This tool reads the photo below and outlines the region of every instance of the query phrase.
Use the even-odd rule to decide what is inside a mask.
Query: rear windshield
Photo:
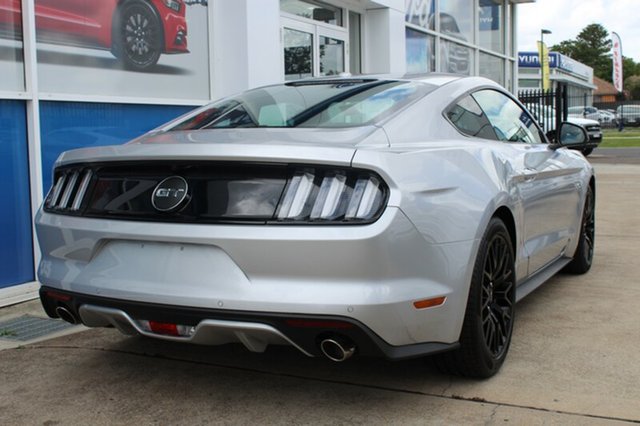
[[[184,130],[269,127],[289,128],[296,127],[329,128],[354,127],[375,123],[394,114],[407,105],[424,96],[435,88],[435,86],[419,82],[376,80],[306,81],[295,82],[251,90],[234,97],[210,104],[206,108],[178,123],[168,130]]]

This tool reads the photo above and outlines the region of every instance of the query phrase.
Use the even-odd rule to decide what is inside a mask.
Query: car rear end
[[[243,343],[251,351],[264,351],[269,344],[288,344],[309,356],[323,355],[340,362],[355,353],[399,359],[455,348],[462,322],[468,284],[468,268],[442,268],[452,259],[471,259],[476,240],[456,238],[446,244],[425,237],[399,207],[404,196],[395,179],[407,175],[401,160],[390,169],[388,155],[377,151],[389,144],[383,128],[363,121],[423,98],[426,85],[371,81],[328,83],[331,102],[318,101],[323,107],[300,112],[290,101],[281,108],[251,108],[251,100],[274,99],[263,92],[249,92],[241,104],[231,99],[201,110],[127,145],[70,151],[60,156],[54,172],[54,184],[35,220],[42,256],[38,273],[43,305],[49,315],[95,327],[114,326],[124,333],[199,344]],[[319,93],[312,83],[292,83],[274,88],[280,99],[308,90],[303,103]],[[214,126],[242,126],[252,117],[271,128],[218,128]],[[353,166],[356,153],[368,146],[375,154]],[[373,103],[355,110],[350,94],[360,99],[366,94]],[[309,128],[282,126],[296,119],[312,120]],[[348,125],[318,129],[321,118],[336,126],[337,120]],[[362,125],[349,125],[361,119]]]
[[[164,146],[155,158],[117,156],[117,160],[90,150],[78,153],[75,160],[60,163],[55,172],[55,184],[37,216],[36,225],[42,256],[38,277],[42,284],[41,297],[47,314],[92,326],[114,326],[126,334],[140,334],[172,340],[206,344],[241,342],[250,350],[262,351],[270,344],[290,344],[308,355],[320,355],[325,339],[345,348],[353,347],[361,354],[399,358],[446,349],[454,335],[454,323],[447,318],[448,309],[418,309],[413,302],[442,305],[450,291],[421,258],[443,260],[455,254],[459,246],[431,247],[398,208],[387,205],[392,190],[382,177],[371,170],[349,167],[353,149],[332,149],[330,162],[324,149],[295,148],[296,156],[253,159],[260,147],[225,147],[227,152],[214,158],[188,157],[189,147]],[[188,184],[188,204],[182,197],[180,182],[166,183],[167,177],[179,176]]]

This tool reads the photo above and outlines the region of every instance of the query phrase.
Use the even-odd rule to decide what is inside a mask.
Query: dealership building
[[[567,93],[570,100],[570,106],[575,105],[592,105],[593,101],[593,94],[596,87],[594,83],[594,73],[592,68],[565,55],[557,52],[549,52],[549,73],[550,89],[555,90],[561,85],[567,87]],[[538,52],[519,52],[518,57],[518,86],[520,90],[537,89],[541,88],[542,84],[542,75]]]
[[[61,152],[70,149],[122,143],[204,103],[252,87],[306,77],[366,73],[419,73],[442,72],[489,77],[515,93],[517,89],[518,59],[515,32],[519,4],[536,2],[533,0],[131,0],[0,0],[0,180],[6,183],[0,218],[0,307],[37,296],[36,267],[39,255],[32,219],[51,185],[52,164]]]

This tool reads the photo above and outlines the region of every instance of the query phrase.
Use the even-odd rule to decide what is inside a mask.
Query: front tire
[[[593,151],[593,148],[586,148],[582,150],[583,155],[586,157],[590,155]]]
[[[474,268],[460,340],[460,347],[453,351],[436,355],[436,366],[443,372],[470,377],[485,378],[493,376],[500,368],[506,357],[512,336],[515,307],[515,268],[513,248],[507,228],[499,218],[493,218],[490,222],[481,242]]]
[[[595,195],[591,186],[589,186],[586,195],[578,245],[573,259],[565,268],[566,272],[574,274],[583,274],[589,271],[593,261],[595,241]]]
[[[116,14],[116,19],[113,32],[113,45],[112,52],[115,57],[122,60],[126,68],[139,71],[144,71],[155,65],[158,61],[162,51],[163,43],[163,32],[161,23],[156,11],[150,4],[142,1],[130,1],[120,7]]]

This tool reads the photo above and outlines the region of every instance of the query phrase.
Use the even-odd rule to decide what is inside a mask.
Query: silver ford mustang
[[[55,165],[53,185],[36,217],[36,225],[42,256],[38,274],[42,304],[50,316],[93,327],[113,326],[124,333],[209,345],[237,342],[258,353],[271,344],[291,345],[306,355],[342,361],[357,353],[396,359],[432,355],[443,371],[475,377],[495,375],[507,355],[513,328],[515,303],[560,270],[584,274],[591,266],[594,244],[595,179],[591,165],[575,149],[589,141],[584,129],[566,122],[561,126],[557,143],[550,144],[532,116],[504,89],[484,78],[433,75],[416,78],[347,78],[298,81],[255,89],[202,107],[125,145],[75,150],[63,153]]]

